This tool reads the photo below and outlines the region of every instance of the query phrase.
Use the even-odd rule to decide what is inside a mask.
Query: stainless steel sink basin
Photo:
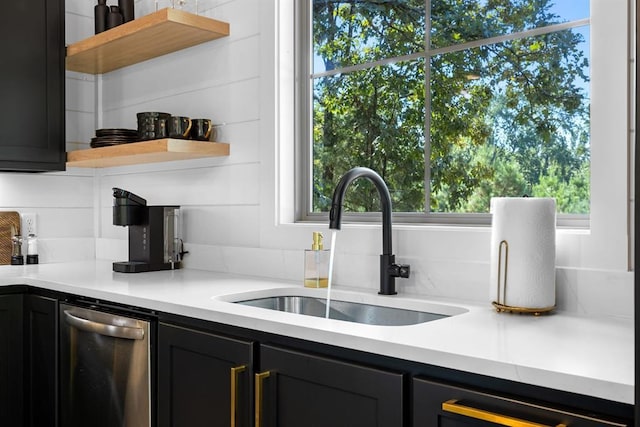
[[[448,315],[368,304],[336,300],[331,300],[329,317],[333,319],[373,325],[392,326],[412,325],[449,317]],[[322,298],[306,296],[272,296],[239,301],[235,301],[237,304],[318,317],[325,317],[326,311],[326,300]]]

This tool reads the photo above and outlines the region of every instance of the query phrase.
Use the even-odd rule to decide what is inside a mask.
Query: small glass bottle
[[[326,288],[328,284],[329,250],[325,250],[323,246],[323,235],[319,232],[313,232],[313,241],[311,249],[305,249],[304,274],[304,286],[311,288]]]

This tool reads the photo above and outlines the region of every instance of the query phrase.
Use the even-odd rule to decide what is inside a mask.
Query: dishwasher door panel
[[[150,426],[150,380],[149,357],[149,322],[67,305],[61,305],[60,316],[61,336],[60,350],[61,372],[61,425],[71,427],[91,425],[97,427],[136,427]]]

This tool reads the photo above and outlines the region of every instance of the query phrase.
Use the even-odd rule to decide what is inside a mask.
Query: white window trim
[[[557,266],[571,268],[625,271],[629,269],[631,235],[630,154],[633,131],[630,127],[632,112],[630,94],[632,47],[629,42],[629,28],[619,23],[632,21],[634,4],[632,0],[591,0],[592,83],[605,79],[606,85],[592,84],[592,118],[591,209],[589,230],[560,229],[557,235]],[[327,229],[326,223],[296,223],[295,184],[300,175],[295,162],[296,155],[294,121],[296,110],[294,92],[295,83],[294,64],[294,0],[274,0],[260,3],[261,14],[270,14],[274,20],[263,20],[261,59],[261,128],[264,139],[261,145],[262,170],[261,203],[264,210],[261,216],[261,246],[266,248],[297,249],[306,247],[310,229]],[[400,239],[415,239],[430,250],[435,248],[464,247],[465,251],[452,252],[450,257],[463,256],[468,257],[471,251],[479,262],[488,261],[488,249],[481,242],[470,248],[469,242],[488,241],[490,227],[457,227],[422,224],[418,225],[394,225],[394,230]],[[342,229],[363,231],[374,240],[380,233],[378,224],[345,224]],[[483,239],[475,239],[478,232],[484,235]]]
[[[311,221],[328,221],[328,212],[316,212],[310,211],[313,201],[312,177],[313,152],[310,144],[303,142],[312,140],[312,113],[311,108],[312,84],[311,80],[321,77],[362,70],[399,61],[409,61],[419,58],[426,58],[445,53],[461,51],[512,40],[517,40],[590,25],[590,17],[576,20],[468,42],[435,48],[428,48],[424,51],[397,57],[391,57],[372,62],[342,67],[327,71],[314,72],[311,58],[307,61],[296,60],[297,75],[311,77],[307,79],[299,77],[296,87],[299,92],[295,99],[296,105],[295,109],[296,137],[300,144],[296,164],[300,169],[296,192],[296,218],[298,222]],[[491,214],[485,213],[429,212],[431,194],[428,190],[425,199],[425,212],[394,212],[394,218],[396,223],[411,224],[468,225],[487,226],[491,224]],[[295,5],[301,5],[297,11],[297,20],[306,22],[296,24],[296,54],[302,57],[308,55],[307,47],[311,45],[310,35],[311,19],[308,1],[301,1]],[[559,227],[589,228],[589,214],[559,214],[558,223]],[[346,213],[346,218],[361,222],[375,222],[380,220],[378,214],[358,213]],[[429,187],[430,175],[429,165],[425,164],[424,178],[425,187]],[[427,163],[431,146],[426,140],[424,158]],[[427,115],[425,128],[428,129],[430,119]],[[426,105],[430,105],[429,98]]]

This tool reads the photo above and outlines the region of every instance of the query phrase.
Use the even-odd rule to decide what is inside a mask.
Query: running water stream
[[[329,319],[330,310],[331,294],[332,282],[333,268],[335,248],[335,244],[336,240],[337,230],[332,230],[331,239],[329,260],[328,271],[327,297],[326,300],[326,310],[325,317]]]

